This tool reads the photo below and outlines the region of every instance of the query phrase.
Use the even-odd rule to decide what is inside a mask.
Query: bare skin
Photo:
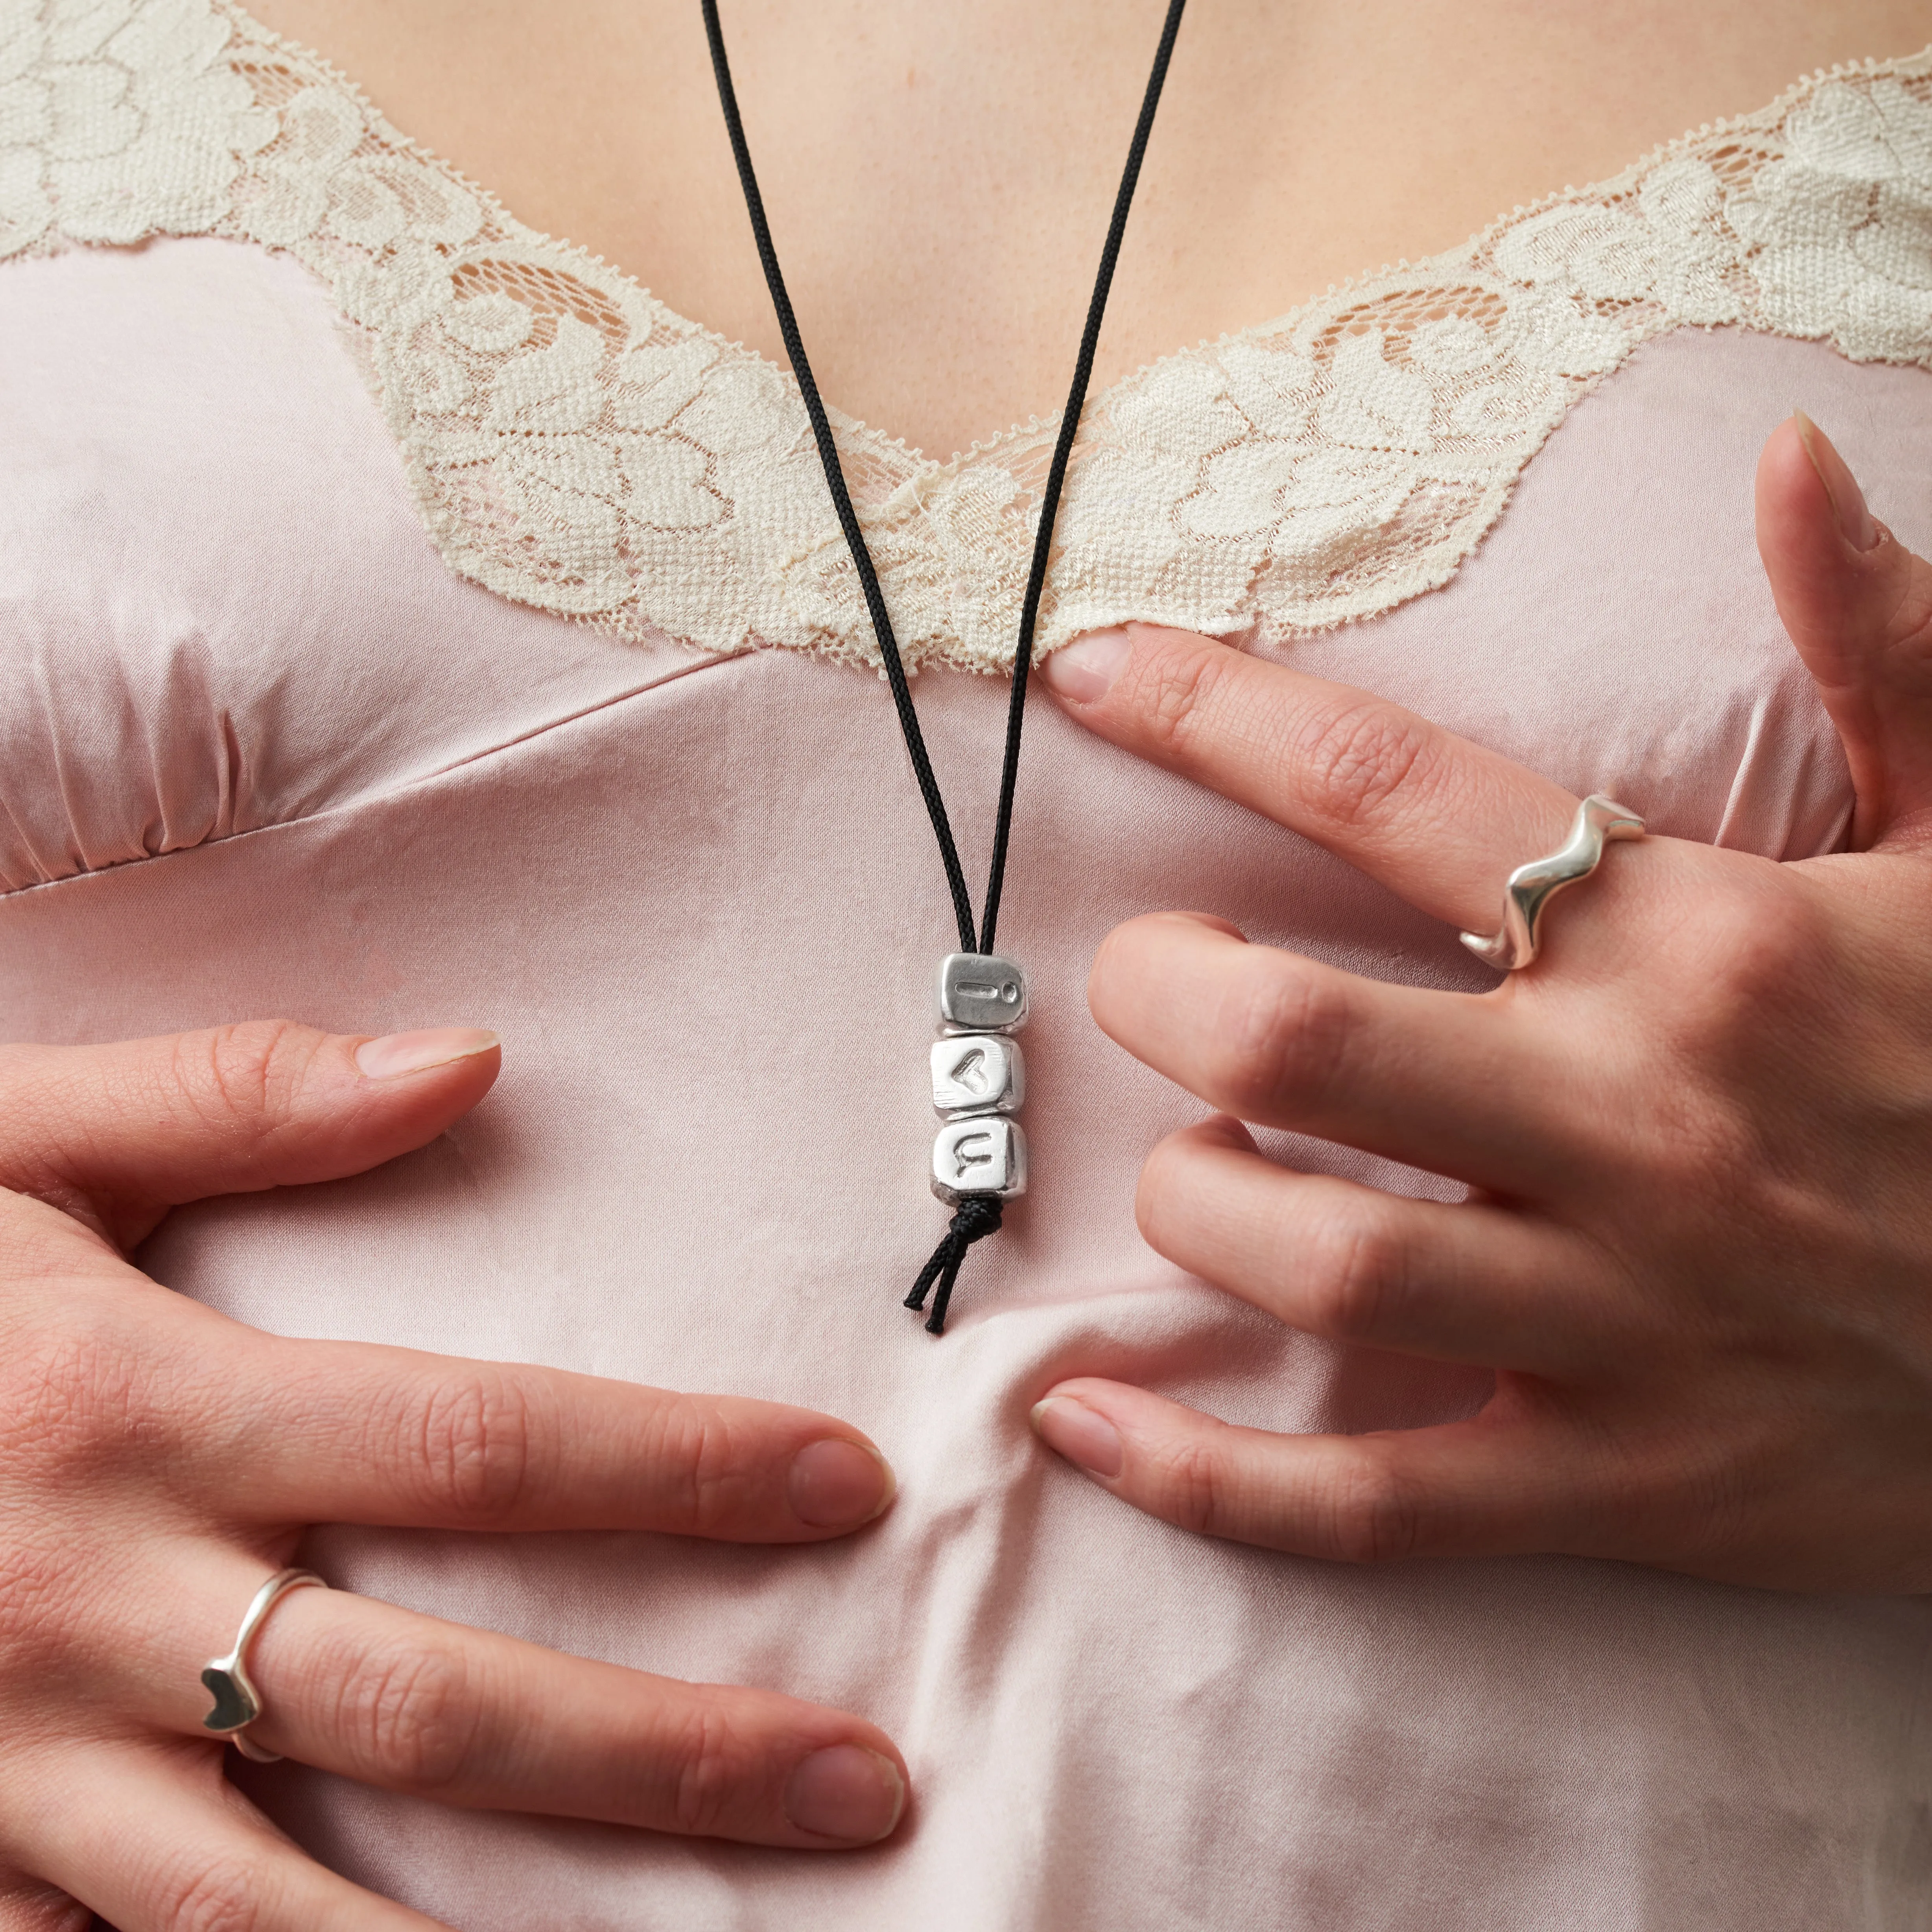
[[[1220,1105],[1462,1174],[1486,1191],[1471,1209],[1418,1208],[1270,1167],[1228,1120],[1157,1149],[1141,1192],[1148,1238],[1177,1261],[1304,1328],[1498,1367],[1498,1404],[1461,1432],[1346,1439],[1259,1436],[1120,1384],[1076,1380],[1050,1391],[1041,1432],[1128,1502],[1202,1530],[1328,1556],[1564,1548],[1784,1586],[1925,1590],[1932,1480],[1932,1228],[1922,1207],[1932,1058],[1924,1028],[1927,777],[1927,570],[1867,526],[1792,432],[1766,458],[1760,525],[1781,608],[1838,720],[1860,788],[1859,854],[1794,868],[1663,842],[1628,852],[1563,916],[1542,977],[1480,1002],[1352,982],[1181,914],[1123,928],[1096,966],[1094,1011],[1122,1045]],[[226,1786],[191,1689],[215,1631],[314,1520],[493,1527],[651,1527],[765,1541],[811,1540],[861,1526],[891,1496],[863,1438],[831,1418],[488,1365],[258,1336],[154,1287],[121,1258],[173,1202],[356,1172],[430,1138],[489,1086],[494,1045],[370,1077],[354,1042],[274,1024],[188,1040],[0,1054],[1,1460],[0,1932],[75,1932],[98,1910],[122,1930],[428,1924],[308,1862]],[[1126,255],[1099,380],[1188,341],[1257,321],[1382,260],[1450,247],[1512,205],[1622,166],[1691,124],[1760,106],[1817,64],[1912,51],[1932,38],[1926,5],[1719,0],[1688,6],[1196,0]],[[1159,0],[735,2],[726,22],[778,233],[827,393],[838,404],[938,454],[1055,405],[1160,10]],[[277,1612],[256,1657],[273,1708],[262,1741],[341,1774],[466,1804],[527,1808],[828,1850],[890,1832],[905,1798],[902,1762],[865,1719],[764,1693],[669,1684],[346,1598],[302,1592]],[[606,0],[261,0],[258,16],[335,58],[400,126],[494,190],[520,218],[596,248],[688,316],[776,353],[691,3]],[[1482,924],[1509,860],[1553,842],[1570,803],[1552,786],[1382,706],[1175,633],[1134,632],[1128,674],[1082,693],[1077,653],[1056,661],[1068,709],[1095,730],[1318,838],[1447,919]],[[1430,1120],[1416,1097],[1485,1054],[1525,1070],[1523,1108]],[[1420,783],[1480,829],[1460,862],[1406,842]],[[1675,981],[1666,949],[1613,941],[1696,917],[1702,981]],[[1337,742],[1386,748],[1406,777],[1336,788]],[[1640,1131],[1656,1095],[1694,1105],[1694,1136]],[[1579,1088],[1614,1096],[1588,1123],[1527,1100]],[[1262,1028],[1176,1030],[1174,1014],[1245,1012]],[[1299,743],[1310,758],[1256,766],[1254,744]],[[1832,989],[1790,1025],[1792,987]],[[834,1752],[815,1810],[806,1766]]]
[[[1612,7],[1526,0],[1195,0],[1184,23],[1112,300],[1095,380],[1102,385],[1172,350],[1267,320],[1349,277],[1454,246],[1517,204],[1612,174],[1703,122],[1760,109],[1817,65],[1915,52],[1932,40],[1927,0],[1624,0]],[[820,387],[837,406],[941,458],[1062,402],[1099,247],[1164,10],[1161,0],[986,0],[942,8],[921,0],[722,0],[721,11],[761,184]],[[343,67],[397,125],[493,190],[520,220],[593,249],[683,314],[783,362],[715,98],[697,0],[559,0],[540,11],[516,0],[262,0],[253,14]]]
[[[274,1022],[100,1047],[0,1047],[0,1932],[78,1932],[96,1912],[123,1932],[432,1927],[311,1862],[226,1783],[197,1676],[263,1577],[291,1561],[304,1527],[318,1520],[499,1530],[624,1527],[766,1544],[818,1541],[860,1528],[890,1504],[890,1472],[858,1431],[808,1411],[400,1349],[266,1336],[155,1285],[122,1258],[176,1203],[353,1174],[428,1142],[483,1096],[500,1064],[493,1035],[445,1029],[369,1042]],[[516,1809],[823,1851],[874,1841],[894,1828],[906,1800],[904,1761],[874,1725],[768,1690],[684,1684],[439,1621],[350,1594],[302,1590],[274,1610],[250,1658],[268,1708],[251,1732],[266,1748],[367,1783],[470,1808]]]
[[[1780,613],[1837,726],[1857,788],[1852,850],[1790,864],[1669,838],[1623,846],[1552,913],[1543,956],[1484,996],[1389,986],[1244,940],[1222,920],[1164,913],[1117,928],[1094,964],[1089,1003],[1112,1038],[1227,1114],[1168,1138],[1149,1156],[1137,1197],[1142,1232],[1163,1255],[1298,1328],[1346,1342],[1492,1368],[1495,1396],[1474,1418],[1431,1429],[1337,1436],[1238,1429],[1141,1388],[1078,1377],[1046,1390],[1034,1421],[1048,1443],[1125,1500],[1193,1529],[1310,1555],[1352,1560],[1537,1551],[1622,1558],[1765,1588],[1908,1593],[1932,1591],[1932,567],[1890,536],[1822,433],[1796,418],[1769,439],[1757,475],[1758,541]],[[1545,778],[1378,698],[1181,632],[1132,627],[1083,639],[1046,663],[1046,680],[1083,725],[1320,842],[1436,917],[1486,932],[1511,864],[1560,844],[1576,800]],[[1407,1200],[1264,1160],[1240,1121],[1297,1129],[1458,1178],[1474,1190],[1465,1205]]]

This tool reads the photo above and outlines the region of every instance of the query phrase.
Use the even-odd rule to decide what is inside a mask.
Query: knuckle
[[[1363,1565],[1381,1564],[1413,1554],[1419,1546],[1423,1524],[1424,1499],[1414,1484],[1369,1443],[1360,1439],[1333,1478],[1327,1503],[1329,1553],[1340,1561]]]
[[[752,1773],[744,1747],[719,1701],[700,1695],[686,1714],[676,1744],[677,1770],[672,1800],[672,1826],[678,1832],[694,1836],[715,1835],[726,1825],[737,1804],[739,1793]]]
[[[231,1023],[196,1035],[180,1036],[173,1044],[172,1070],[190,1104],[207,1125],[237,1124],[258,1130],[276,1125],[290,1115],[304,1072],[312,1063],[322,1035],[286,1019]]]
[[[514,1516],[530,1498],[538,1456],[538,1400],[528,1378],[478,1364],[440,1384],[422,1406],[418,1420],[414,1451],[428,1500],[461,1520],[490,1522]]]
[[[1220,1535],[1233,1532],[1229,1474],[1214,1441],[1226,1426],[1214,1422],[1204,1437],[1191,1435],[1162,1446],[1148,1456],[1145,1468],[1152,1513],[1183,1528],[1199,1534]]]
[[[1184,760],[1191,752],[1228,668],[1226,652],[1209,646],[1160,652],[1141,669],[1133,695],[1135,710],[1152,750],[1176,760]]]
[[[230,1857],[184,1862],[163,1874],[156,1886],[148,1922],[159,1932],[258,1932],[266,1919],[261,1895],[261,1875],[248,1859]]]
[[[1342,829],[1385,822],[1399,800],[1411,796],[1432,770],[1435,733],[1423,720],[1394,706],[1366,697],[1322,713],[1311,721],[1287,749],[1299,782],[1325,818]]]
[[[1698,970],[1685,986],[1682,1018],[1688,1031],[1706,1046],[1755,1042],[1768,1022],[1784,1016],[1796,1021],[1815,1011],[1829,986],[1820,982],[1834,972],[1832,915],[1806,890],[1775,875],[1754,878],[1748,886],[1707,889],[1696,914],[1692,940]]]
[[[670,1517],[686,1533],[703,1535],[715,1533],[742,1514],[752,1493],[746,1444],[723,1416],[708,1404],[681,1398],[662,1404],[653,1418],[647,1459],[665,1484],[665,1501]]]
[[[1288,1094],[1316,1100],[1333,1087],[1345,1063],[1355,1030],[1352,1003],[1340,981],[1262,952],[1242,963],[1250,968],[1231,990],[1210,1076],[1212,1096],[1244,1118],[1264,1113]]]
[[[462,1655],[448,1645],[418,1636],[406,1644],[386,1645],[364,1655],[344,1681],[336,1714],[336,1729],[358,1762],[382,1783],[423,1792],[448,1790],[461,1778],[474,1756],[479,1729],[479,1706]]]
[[[1406,1294],[1410,1260],[1406,1244],[1391,1229],[1360,1217],[1343,1221],[1327,1220],[1306,1230],[1304,1275],[1298,1297],[1309,1331],[1340,1341],[1370,1340],[1384,1333]]]
[[[1765,1108],[1760,1096],[1776,1088],[1817,1122],[1842,1090],[1846,1064],[1872,1052],[1873,1030],[1848,1031],[1843,1024],[1847,980],[1828,910],[1808,891],[1774,878],[1743,888],[1711,891],[1688,928],[1684,972],[1655,1017],[1653,1042],[1670,1076],[1651,1081],[1645,1102],[1651,1128],[1635,1150],[1627,1142],[1606,1150],[1608,1160],[1634,1163],[1652,1179],[1664,1178],[1678,1200],[1756,1202],[1758,1212],[1768,1211],[1786,1177],[1789,1111]]]

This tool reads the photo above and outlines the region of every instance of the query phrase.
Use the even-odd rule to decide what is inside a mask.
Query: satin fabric
[[[811,1404],[868,1430],[898,1470],[899,1502],[874,1529],[823,1547],[747,1549],[634,1534],[478,1537],[323,1528],[308,1555],[336,1584],[584,1654],[693,1678],[761,1683],[866,1712],[900,1741],[917,1782],[914,1814],[890,1845],[853,1856],[797,1855],[436,1807],[284,1764],[236,1775],[316,1856],[468,1932],[1277,1927],[1325,1932],[1772,1932],[1932,1925],[1932,1610],[1924,1600],[1784,1596],[1562,1558],[1347,1569],[1190,1537],[1119,1505],[1036,1444],[1028,1406],[1066,1375],[1122,1376],[1260,1426],[1360,1430],[1468,1413],[1485,1376],[1302,1338],[1169,1267],[1138,1240],[1131,1196],[1146,1149],[1202,1109],[1100,1036],[1081,995],[1094,946],[1121,917],[1182,904],[1358,971],[1433,986],[1489,984],[1450,932],[1301,840],[1084,736],[1043,698],[1032,707],[1001,942],[1028,964],[1032,1192],[968,1262],[943,1342],[898,1306],[944,1220],[925,1190],[930,973],[954,940],[939,868],[882,684],[862,672],[774,650],[721,658],[628,643],[503,602],[449,574],[411,510],[398,459],[318,290],[297,267],[225,241],[175,241],[14,263],[0,281],[0,1007],[12,1038],[96,1040],[279,1013],[349,1032],[482,1023],[503,1034],[504,1075],[484,1105],[430,1146],[362,1178],[178,1211],[140,1257],[172,1288],[283,1334],[355,1336]],[[1450,584],[1372,623],[1254,648],[1390,696],[1561,781],[1634,804],[1659,831],[1792,858],[1841,844],[1851,804],[1843,756],[1774,613],[1751,542],[1750,476],[1762,438],[1795,405],[1826,424],[1901,538],[1932,543],[1932,378],[1771,338],[1684,330],[1643,348],[1555,432],[1498,526]],[[990,825],[1005,686],[936,674],[915,688],[976,880]],[[1272,1135],[1282,1159],[1450,1198],[1455,1188],[1352,1152]]]

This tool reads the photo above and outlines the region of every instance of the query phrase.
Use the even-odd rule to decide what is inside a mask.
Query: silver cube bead
[[[1026,1192],[1026,1138],[1018,1124],[1000,1114],[981,1114],[950,1121],[941,1128],[933,1146],[932,1191],[949,1204],[968,1193],[990,1193],[1009,1199]]]
[[[938,987],[938,1013],[941,1025],[956,1032],[1011,1032],[1024,1025],[1028,1012],[1024,974],[1013,961],[998,956],[955,952],[940,962]]]
[[[932,1091],[934,1109],[946,1116],[1017,1112],[1024,1101],[1024,1062],[1017,1042],[997,1034],[951,1034],[935,1042],[931,1050]]]

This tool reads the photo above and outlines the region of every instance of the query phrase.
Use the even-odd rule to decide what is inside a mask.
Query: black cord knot
[[[907,750],[940,854],[964,954],[992,955],[1009,850],[1024,710],[1036,626],[1053,548],[1058,507],[1090,379],[1108,298],[1132,202],[1186,2],[1171,0],[1117,193],[1052,458],[1040,494],[1030,565],[1020,610],[988,883],[978,931],[950,823],[923,736],[878,573],[854,506],[827,413],[808,362],[771,236],[739,108],[716,0],[700,0],[719,98],[758,250],[778,326],[877,641]],[[920,1312],[935,1282],[938,1288],[927,1329],[941,1334],[950,1294],[968,1248],[1001,1228],[1002,1203],[998,1196],[982,1192],[962,1196],[949,1229],[906,1299],[906,1306]]]
[[[973,1244],[1000,1231],[1004,1220],[1001,1197],[989,1192],[962,1195],[947,1232],[918,1276],[903,1305],[916,1312],[923,1311],[928,1292],[938,1283],[931,1314],[925,1325],[928,1332],[936,1336],[943,1333],[950,1298],[967,1251]]]

